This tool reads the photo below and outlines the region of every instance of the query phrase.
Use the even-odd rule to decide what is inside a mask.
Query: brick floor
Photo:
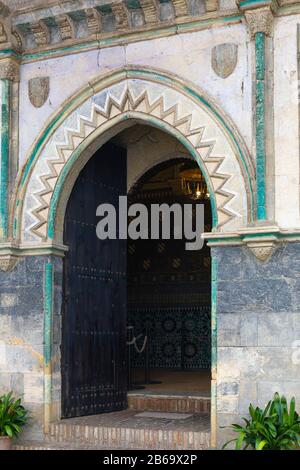
[[[208,449],[210,444],[210,421],[209,414],[194,414],[190,417],[185,419],[149,418],[135,416],[140,413],[129,409],[124,411],[84,417],[67,419],[51,424],[50,433],[47,437],[48,442],[60,444],[67,443],[83,448],[87,446],[107,449]]]

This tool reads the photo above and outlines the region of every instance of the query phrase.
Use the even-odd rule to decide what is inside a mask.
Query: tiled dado
[[[210,398],[199,396],[173,395],[145,394],[130,392],[128,395],[128,407],[133,410],[150,411],[172,412],[195,413],[210,413]]]

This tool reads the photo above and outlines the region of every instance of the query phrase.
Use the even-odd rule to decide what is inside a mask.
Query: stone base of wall
[[[279,247],[269,261],[263,263],[258,261],[247,248],[227,247],[213,248],[213,254],[217,259],[218,266],[217,319],[218,336],[217,357],[217,401],[218,423],[218,441],[220,446],[231,435],[228,430],[220,428],[235,422],[240,422],[240,417],[248,415],[249,402],[263,407],[273,396],[276,391],[290,398],[295,395],[297,408],[300,412],[300,243],[291,243]]]
[[[0,394],[13,391],[15,397],[21,397],[23,405],[29,410],[31,418],[22,435],[22,439],[43,439],[44,407],[44,310],[45,288],[44,284],[45,266],[50,258],[45,256],[28,256],[21,260],[11,272],[0,272]],[[59,401],[60,378],[60,312],[62,259],[53,258],[54,268],[54,281],[53,341],[52,347],[53,363],[52,397],[53,401]],[[59,376],[54,375],[59,371]]]

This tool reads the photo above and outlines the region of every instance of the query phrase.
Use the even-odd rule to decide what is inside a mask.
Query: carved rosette
[[[15,60],[11,58],[6,58],[1,60],[0,61],[0,79],[7,79],[15,82],[19,81],[19,63]]]
[[[267,36],[271,36],[273,28],[273,14],[270,8],[268,7],[264,8],[251,10],[245,12],[245,17],[248,28],[249,34],[251,39],[254,39],[256,33],[261,32]]]

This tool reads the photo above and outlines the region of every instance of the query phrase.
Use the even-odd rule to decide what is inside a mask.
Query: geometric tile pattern
[[[197,159],[201,160],[209,176],[216,200],[218,219],[218,229],[223,230],[229,230],[246,222],[247,207],[245,185],[237,159],[227,137],[208,111],[182,93],[171,87],[140,79],[123,79],[120,83],[112,85],[97,93],[80,106],[67,117],[46,144],[33,168],[25,194],[22,218],[22,231],[23,241],[42,241],[47,239],[47,229],[50,201],[59,176],[66,163],[80,143],[101,126],[107,125],[108,121],[127,112],[133,112],[147,123],[154,117],[162,123],[166,123],[186,138],[197,152]]]

